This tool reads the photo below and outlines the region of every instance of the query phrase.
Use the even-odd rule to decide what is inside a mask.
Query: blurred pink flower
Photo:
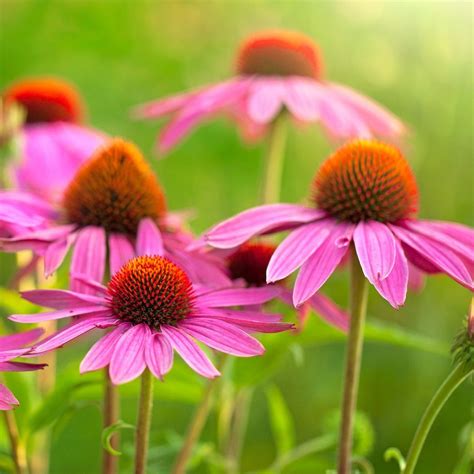
[[[320,289],[353,245],[366,278],[391,305],[397,308],[405,302],[410,264],[426,273],[444,273],[462,285],[472,290],[472,272],[474,268],[474,230],[456,223],[420,220],[414,217],[418,206],[418,194],[416,182],[408,163],[396,148],[376,141],[361,140],[348,143],[339,149],[323,163],[316,176],[314,183],[313,207],[288,204],[276,204],[257,207],[243,212],[217,225],[204,235],[204,240],[211,246],[224,249],[238,246],[255,236],[286,230],[292,231],[272,255],[267,270],[267,283],[282,280],[299,268],[293,294],[294,306],[300,306]]]
[[[55,309],[55,311],[30,315],[15,315],[10,317],[13,321],[28,323],[75,317],[74,321],[36,345],[31,354],[38,354],[53,350],[96,328],[113,328],[92,347],[81,363],[81,372],[93,371],[108,366],[111,379],[115,384],[125,383],[139,376],[147,366],[157,378],[161,378],[172,368],[174,348],[192,369],[205,377],[212,378],[220,374],[195,340],[221,352],[242,357],[261,355],[264,351],[263,347],[249,332],[278,332],[290,329],[292,325],[279,322],[281,316],[253,310],[246,310],[246,306],[262,304],[278,295],[279,289],[275,286],[249,289],[237,288],[211,290],[193,286],[186,273],[168,259],[157,256],[146,256],[132,259],[114,274],[106,287],[87,279],[81,280],[93,290],[93,295],[60,290],[35,290],[22,293],[23,297],[29,301]],[[237,305],[240,309],[231,309]]]
[[[0,194],[0,211],[4,205],[5,215],[12,220],[24,215],[29,219],[43,219],[42,224],[32,230],[17,230],[14,237],[0,239],[0,250],[13,252],[28,249],[44,257],[45,274],[50,275],[61,265],[69,250],[73,248],[70,270],[72,274],[83,274],[96,281],[102,281],[105,273],[107,255],[111,273],[116,272],[123,264],[135,255],[155,254],[167,256],[185,269],[194,282],[221,285],[229,285],[229,280],[217,266],[217,260],[198,250],[191,253],[184,249],[190,244],[192,237],[176,226],[178,218],[167,213],[164,194],[153,173],[136,147],[132,144],[115,138],[98,150],[91,159],[82,165],[63,191],[60,207],[54,202],[39,199],[31,194],[11,191]],[[73,279],[71,288],[76,291],[89,291],[87,285]]]
[[[276,245],[268,242],[257,241],[245,243],[236,248],[223,250],[219,249],[214,249],[213,253],[217,254],[227,262],[227,267],[229,275],[235,285],[246,287],[263,287],[267,285],[266,280],[266,269],[276,249]],[[302,329],[312,309],[316,312],[329,324],[343,331],[347,331],[348,327],[348,314],[337,305],[329,298],[318,292],[313,295],[307,302],[299,307],[297,311],[298,318],[300,323],[298,329]],[[287,286],[283,279],[279,283],[280,291],[278,298],[287,304],[292,305],[292,300],[291,291]]]
[[[19,149],[16,156],[13,155],[9,170],[15,190],[29,192],[36,196],[50,200],[57,200],[79,167],[105,140],[105,135],[82,124],[84,109],[82,101],[74,86],[60,79],[50,78],[24,79],[13,84],[2,93],[3,100],[7,109],[13,104],[20,106],[25,114],[24,123],[19,132]]]
[[[259,33],[246,39],[241,46],[237,56],[235,77],[216,84],[141,105],[135,109],[134,114],[137,118],[151,119],[171,115],[171,120],[160,135],[158,146],[161,152],[167,152],[190,132],[196,126],[219,113],[223,113],[234,119],[240,126],[246,139],[255,139],[264,135],[268,126],[282,110],[286,110],[297,122],[310,123],[320,122],[334,138],[370,137],[374,135],[393,136],[401,134],[405,127],[395,116],[368,98],[343,85],[329,82],[324,79],[321,53],[311,39],[303,34],[287,31],[269,31]]]
[[[37,340],[43,332],[42,328],[25,332],[6,336],[0,336],[0,372],[18,372],[39,370],[45,367],[45,364],[35,364],[13,361],[13,360],[30,352],[30,348],[23,347]],[[8,388],[0,383],[0,410],[9,410],[20,404],[16,398]]]

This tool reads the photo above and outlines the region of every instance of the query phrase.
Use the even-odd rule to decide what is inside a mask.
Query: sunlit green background
[[[403,147],[417,175],[421,196],[421,215],[425,218],[449,220],[472,224],[473,196],[472,149],[472,2],[389,1],[383,2],[255,1],[94,1],[0,0],[0,88],[21,77],[36,75],[59,75],[76,83],[87,103],[91,125],[135,141],[150,159],[166,190],[170,209],[196,209],[194,228],[199,233],[214,222],[257,203],[263,145],[243,145],[232,123],[217,119],[201,127],[161,162],[153,158],[154,139],[161,124],[134,122],[129,118],[129,108],[138,103],[231,76],[235,46],[244,35],[265,27],[295,28],[312,36],[322,47],[328,78],[353,87],[381,102],[407,122],[410,132]],[[254,392],[239,472],[262,472],[274,461],[276,450],[267,401],[268,387],[275,386],[281,391],[294,426],[295,445],[324,433],[325,418],[338,406],[341,394],[344,347],[314,316],[303,336],[274,336],[266,357],[258,362],[247,360],[238,365],[239,381],[247,373],[261,380]],[[370,417],[376,434],[373,450],[368,456],[377,473],[398,473],[396,464],[383,461],[383,452],[393,445],[406,452],[420,416],[429,399],[450,370],[451,360],[436,346],[431,352],[420,342],[401,345],[367,341],[365,348],[358,407]],[[421,294],[409,294],[405,307],[396,312],[372,290],[370,294],[369,320],[386,322],[437,340],[448,348],[467,310],[470,295],[447,277],[432,277]],[[100,416],[97,404],[99,388],[93,385],[74,394],[77,399],[56,427],[52,448],[51,474],[91,474],[99,471]],[[184,432],[203,382],[179,363],[173,374],[156,387],[150,472],[169,472],[170,454]],[[434,426],[421,457],[419,474],[467,473],[467,467],[454,470],[467,446],[460,435],[470,418],[473,387],[466,383],[450,400]],[[332,147],[316,126],[290,131],[282,194],[285,201],[296,202],[305,199],[313,173]],[[90,341],[60,351],[59,383],[68,386],[77,376],[79,361]],[[333,449],[286,468],[289,473],[323,473],[335,466]],[[214,415],[205,430],[200,458],[191,473],[220,472],[208,464],[217,434]],[[339,272],[323,289],[343,305],[347,302],[347,272]],[[137,383],[122,387],[124,421],[135,422]],[[132,435],[124,430],[125,452],[122,457],[122,472],[131,472]],[[13,272],[14,257],[2,256],[1,278],[4,283]],[[21,418],[39,402],[25,399],[17,414]],[[25,389],[17,377],[10,379],[20,395]],[[99,379],[92,374],[82,379],[91,381]],[[53,399],[50,411],[59,409]],[[282,364],[273,369],[280,354]],[[261,370],[267,359],[269,370]]]

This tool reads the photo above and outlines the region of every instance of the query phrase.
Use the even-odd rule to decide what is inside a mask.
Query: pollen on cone
[[[164,193],[158,183],[155,176],[137,148],[131,143],[118,139],[114,139],[99,150],[80,168],[64,193],[63,202],[67,221],[82,226],[100,226],[111,232],[117,232],[134,235],[141,220],[145,218],[151,218],[156,221],[166,213],[166,207]]]
[[[194,297],[191,282],[184,271],[168,259],[158,256],[143,256],[134,258],[124,265],[112,278],[108,285],[108,291],[111,303],[111,307],[115,315],[125,321],[135,324],[145,323],[153,329],[158,329],[161,324],[175,325],[179,321],[185,318],[191,311]]]
[[[249,75],[291,76],[292,75],[310,77],[314,79],[320,79],[323,72],[323,64],[321,54],[317,45],[307,36],[297,32],[281,30],[259,32],[247,38],[242,43],[237,54],[236,69],[238,74]]]
[[[313,198],[318,208],[322,209],[338,219],[347,221],[356,222],[367,220],[374,220],[382,222],[394,222],[400,219],[412,217],[416,214],[418,207],[418,191],[414,175],[408,163],[399,150],[394,146],[373,140],[358,140],[348,143],[340,148],[323,163],[316,175],[313,185]]]
[[[82,120],[84,107],[79,94],[74,86],[63,80],[52,78],[36,78],[16,82],[4,91],[2,95],[7,106],[14,102],[24,108],[26,113],[26,123],[30,124],[35,123],[42,123],[62,121],[63,122],[78,123]]]

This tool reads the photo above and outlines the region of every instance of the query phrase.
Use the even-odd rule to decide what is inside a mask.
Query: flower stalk
[[[3,415],[11,449],[11,454],[15,469],[16,474],[27,474],[28,470],[28,466],[25,447],[23,445],[20,438],[15,416],[13,410],[3,411]]]
[[[151,422],[153,399],[153,385],[154,379],[151,372],[146,368],[141,377],[141,388],[139,404],[139,409],[137,425],[136,438],[135,467],[135,474],[146,474],[150,428]]]
[[[104,370],[104,388],[103,411],[103,425],[104,429],[116,423],[119,417],[119,400],[118,387],[114,385],[110,379],[110,378],[107,366]],[[118,472],[118,458],[110,452],[104,449],[103,452],[102,470],[103,474],[114,474]],[[119,444],[119,436],[116,432],[111,439],[111,444],[112,448],[117,449]]]
[[[347,344],[346,365],[344,381],[344,388],[341,411],[341,420],[338,467],[338,474],[349,474],[351,465],[351,456],[353,440],[353,430],[354,414],[356,409],[360,369],[362,355],[364,327],[367,307],[368,289],[368,283],[363,273],[354,250],[351,261],[351,282],[350,305],[350,325]]]
[[[262,182],[262,191],[261,200],[262,204],[268,204],[275,203],[279,201],[283,168],[284,156],[287,134],[287,117],[285,113],[280,113],[275,119],[270,126],[267,141],[267,145],[264,164],[264,172]]]

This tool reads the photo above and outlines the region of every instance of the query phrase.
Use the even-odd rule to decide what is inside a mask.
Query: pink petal
[[[419,221],[430,225],[431,229],[435,228],[436,229],[444,234],[449,236],[471,249],[474,244],[474,230],[470,227],[461,224],[449,222],[439,221]]]
[[[273,78],[259,78],[251,87],[248,94],[246,111],[249,117],[258,124],[265,124],[273,120],[281,109],[283,105],[283,101],[285,94],[285,90],[282,82]]]
[[[46,364],[36,364],[20,362],[0,362],[0,372],[25,372],[41,370],[48,365]]]
[[[100,227],[96,227],[88,226],[79,231],[73,253],[71,265],[71,274],[79,273],[95,281],[102,282],[105,270],[106,248],[106,239],[105,230]],[[78,292],[87,293],[91,292],[90,288],[79,281],[72,279],[71,284],[71,289]]]
[[[283,230],[290,228],[296,224],[311,222],[322,218],[325,214],[320,211],[300,205],[286,204],[270,204],[249,209],[217,225],[205,234],[205,239],[209,245],[219,248],[232,248],[240,245],[254,236],[269,232],[275,229]]]
[[[210,318],[192,318],[180,322],[178,326],[188,334],[212,348],[232,355],[244,357],[249,357],[263,354],[265,350],[263,346],[255,339],[237,327],[227,322]]]
[[[408,265],[406,257],[400,243],[396,240],[395,253],[395,263],[391,272],[388,277],[382,280],[378,279],[373,283],[378,292],[396,309],[405,303],[408,283]]]
[[[92,305],[104,305],[105,301],[104,298],[65,290],[30,290],[21,292],[21,296],[28,301],[41,306],[57,309],[80,308],[85,307],[89,307]]]
[[[148,336],[150,329],[146,324],[139,324],[132,327],[122,334],[119,340],[116,344],[111,358],[109,371],[112,383],[116,384],[120,384],[128,382],[140,376],[146,367],[144,353]]]
[[[304,225],[290,233],[290,234],[276,249],[269,262],[267,270],[267,282],[271,283],[285,278],[302,265],[316,250],[325,240],[329,234],[329,230],[325,227],[325,220],[305,225]]]
[[[311,297],[308,301],[311,308],[316,312],[327,322],[334,327],[347,333],[349,326],[349,314],[337,305],[329,298],[319,292]]]
[[[0,352],[4,350],[11,349],[19,348],[29,344],[33,342],[39,338],[43,334],[44,330],[40,328],[36,328],[29,331],[14,334],[0,337]]]
[[[8,317],[12,321],[23,323],[35,323],[55,320],[82,315],[89,315],[92,313],[99,315],[106,315],[104,314],[112,315],[111,310],[101,305],[93,305],[76,308],[63,309],[51,312],[47,312],[31,314],[15,314]]]
[[[67,343],[96,328],[103,328],[116,325],[117,321],[113,317],[100,315],[101,316],[96,316],[82,317],[66,326],[41,342],[34,347],[30,354],[37,354],[50,351],[62,346]]]
[[[162,334],[154,333],[150,333],[148,341],[145,350],[145,356],[146,364],[155,377],[162,379],[165,374],[171,369],[173,362],[173,350],[167,339]]]
[[[473,288],[471,276],[460,258],[452,251],[447,247],[436,241],[399,226],[390,224],[390,227],[395,235],[408,246],[412,248],[424,258],[433,264],[460,284],[470,289]]]
[[[408,262],[409,277],[408,278],[408,286],[412,291],[416,292],[420,292],[424,287],[425,283],[425,279],[424,272],[410,262]]]
[[[319,101],[317,96],[314,92],[313,81],[304,80],[301,78],[294,77],[286,79],[285,83],[285,92],[284,101],[290,111],[298,120],[305,121],[315,121],[319,118],[320,112]]]
[[[80,367],[80,373],[83,373],[100,369],[105,367],[110,363],[112,355],[122,334],[130,328],[130,324],[119,324],[116,328],[99,339],[90,349],[82,361]]]
[[[220,375],[220,373],[214,366],[207,356],[193,340],[182,331],[171,326],[163,325],[161,329],[163,335],[171,345],[180,355],[187,364],[194,370],[201,375],[208,378],[213,378]]]
[[[137,233],[136,249],[137,255],[162,256],[165,254],[162,235],[158,227],[153,220],[149,218],[145,218],[140,221]]]
[[[76,280],[84,285],[89,289],[88,294],[95,295],[93,294],[104,295],[107,293],[107,288],[99,282],[91,280],[91,279],[84,275],[79,273],[73,273],[72,271],[70,275],[72,279]]]
[[[342,223],[334,223],[329,235],[325,241],[302,266],[296,280],[293,295],[293,301],[295,306],[299,306],[316,293],[334,271],[346,253],[351,242],[354,224]]]
[[[200,307],[225,307],[247,305],[261,304],[269,301],[280,294],[280,289],[274,285],[257,288],[236,288],[217,290],[207,293],[198,297],[197,302]]]
[[[48,277],[54,273],[60,266],[63,262],[68,252],[73,240],[73,236],[69,236],[62,239],[58,239],[47,247],[44,257],[45,276]]]
[[[142,118],[144,119],[157,118],[174,112],[188,103],[200,90],[194,90],[194,91],[173,95],[160,100],[149,102],[138,106],[133,109],[132,114],[133,118]]]
[[[13,406],[15,406],[19,405],[19,402],[8,388],[1,384],[0,385],[0,410],[9,410],[13,408]]]
[[[377,281],[385,279],[391,272],[395,263],[396,253],[396,239],[386,224],[374,221],[363,221],[358,223],[354,231],[353,239],[358,257],[364,273],[367,279],[373,284]]]
[[[110,234],[108,239],[109,247],[109,256],[110,272],[112,275],[119,271],[122,266],[136,255],[135,254],[133,247],[128,238],[124,234]]]

